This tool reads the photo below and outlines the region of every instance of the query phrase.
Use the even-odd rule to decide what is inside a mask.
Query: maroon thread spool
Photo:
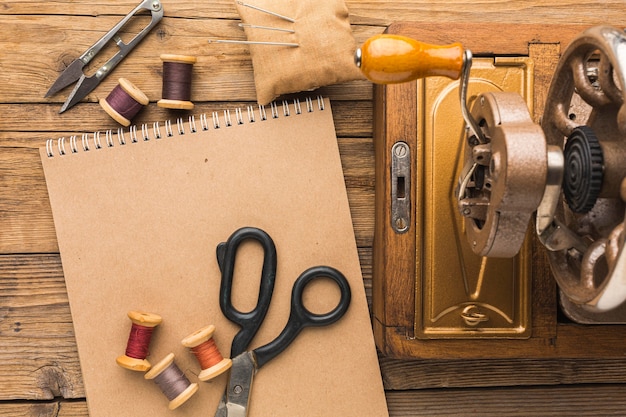
[[[162,99],[157,102],[158,107],[183,110],[190,110],[194,108],[194,104],[191,101],[191,83],[193,67],[197,60],[194,56],[189,56],[166,54],[162,54],[160,57],[163,62],[163,70]]]
[[[124,78],[120,78],[119,83],[109,94],[105,99],[99,99],[100,106],[104,109],[106,113],[123,126],[129,126],[135,115],[145,106],[149,103],[148,97],[132,83],[128,80]]]
[[[154,328],[160,324],[162,320],[161,316],[151,313],[133,311],[129,311],[128,316],[132,323],[131,329],[126,349],[125,354],[116,358],[116,361],[120,366],[133,371],[146,371],[151,368],[151,364],[145,359],[149,354],[148,348]]]

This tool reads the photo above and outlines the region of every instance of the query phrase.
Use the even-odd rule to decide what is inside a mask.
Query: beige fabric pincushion
[[[351,30],[348,10],[343,0],[326,0],[322,1],[302,0],[250,0],[249,4],[294,19],[294,23],[243,5],[241,1],[236,1],[237,10],[244,24],[287,29],[292,29],[294,33],[245,27],[246,38],[250,41],[296,43],[299,47],[260,45],[250,45],[250,51],[254,72],[255,85],[258,103],[262,105],[268,104],[280,95],[311,90],[324,86],[365,78],[354,64],[353,59],[356,43]]]

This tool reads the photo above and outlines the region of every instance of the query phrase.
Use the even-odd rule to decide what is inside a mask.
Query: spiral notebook
[[[275,242],[278,255],[277,278],[270,310],[251,347],[258,347],[274,339],[288,319],[291,286],[300,273],[313,265],[329,265],[342,271],[351,285],[352,302],[344,318],[329,327],[305,329],[288,348],[255,375],[249,407],[249,416],[384,416],[387,410],[361,274],[329,100],[310,99],[209,115],[122,130],[74,136],[49,142],[40,151],[61,254],[90,416],[213,416],[226,383],[225,374],[208,383],[196,380],[200,369],[197,359],[181,343],[182,338],[211,323],[217,328],[214,338],[223,356],[229,356],[230,343],[238,328],[221,314],[218,299],[220,275],[215,248],[241,226],[255,226],[268,232]],[[144,310],[164,317],[151,339],[149,361],[154,365],[172,351],[177,365],[191,381],[200,383],[198,393],[175,411],[168,410],[168,400],[155,383],[144,379],[144,373],[125,370],[115,364],[115,358],[124,353],[130,330],[128,310]],[[232,302],[243,312],[256,306],[263,251],[253,243],[239,248]],[[305,303],[312,311],[330,310],[338,300],[338,292],[331,282],[315,283],[305,293]]]

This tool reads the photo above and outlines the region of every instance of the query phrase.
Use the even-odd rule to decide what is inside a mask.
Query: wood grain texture
[[[594,416],[624,416],[624,402],[622,398],[626,392],[624,385],[608,385],[600,388],[589,386],[561,386],[548,389],[544,387],[515,388],[467,389],[453,389],[401,392],[389,392],[387,396],[390,416],[395,417],[473,416],[494,417],[519,417]],[[457,407],[450,406],[457,403]]]
[[[119,76],[128,78],[149,95],[152,103],[137,116],[139,124],[186,115],[172,114],[153,105],[160,98],[161,68],[159,53],[185,52],[197,55],[193,98],[199,112],[211,112],[255,103],[252,63],[246,47],[208,45],[207,38],[243,39],[233,1],[164,0],[165,19],[85,101],[61,116],[58,110],[70,89],[44,100],[43,94],[65,66],[137,4],[137,0],[93,1],[89,0],[41,1],[5,0],[0,5],[0,113],[0,250],[0,415],[23,417],[84,417],[88,414],[65,287],[43,174],[36,150],[46,139],[118,127],[95,103],[115,86]],[[592,359],[402,360],[380,357],[391,417],[426,415],[623,415],[626,408],[624,397],[624,359]],[[449,29],[435,35],[445,39],[462,29],[461,23],[530,23],[593,24],[600,21],[621,26],[626,8],[622,0],[591,1],[555,0],[549,2],[517,0],[466,1],[430,0],[346,0],[357,42],[362,42],[398,21],[449,23]],[[359,81],[323,88],[316,92],[331,98],[365,286],[370,302],[373,289],[374,188],[373,89],[368,82]],[[536,287],[534,296],[543,317],[555,317],[554,289]],[[533,324],[536,331],[549,341],[555,326],[544,319]],[[546,261],[537,254],[535,266],[547,274]],[[497,36],[511,42],[506,24]],[[476,38],[494,38],[493,32],[477,31]],[[622,343],[610,335],[610,326],[603,343]],[[543,98],[536,98],[535,115],[539,115]],[[580,337],[583,348],[589,342]]]
[[[86,101],[95,102],[104,97],[116,86],[120,77],[128,78],[154,102],[161,98],[162,75],[162,62],[158,56],[162,53],[175,53],[179,51],[192,51],[198,60],[193,69],[192,101],[256,101],[253,72],[248,47],[243,45],[209,43],[208,39],[246,39],[236,20],[208,19],[174,19],[165,17],[158,25],[116,68],[112,75],[104,79],[98,87],[86,97]],[[118,22],[120,16],[74,17],[70,26],[66,16],[24,16],[20,18],[0,14],[0,25],[9,36],[0,38],[0,66],[4,69],[0,74],[0,82],[4,85],[0,99],[0,103],[55,103],[59,108],[71,91],[69,87],[47,99],[42,98],[61,71]],[[333,93],[334,99],[371,99],[371,85],[363,80],[341,86],[327,87],[327,91]],[[117,51],[117,47],[104,49],[84,70],[89,76]],[[380,27],[354,26],[354,34],[358,42],[362,42],[370,36],[382,32]],[[36,42],[21,42],[22,39],[33,39],[33,34],[44,32],[46,36],[36,38]],[[122,35],[123,39],[130,38],[136,31],[128,31]],[[24,60],[27,55],[34,58]],[[62,116],[61,120],[71,121]]]
[[[15,417],[85,417],[89,416],[86,402],[83,400],[81,401],[71,402],[67,401],[32,403],[6,403],[0,404],[0,415]]]
[[[525,417],[529,416],[540,417],[583,416],[593,417],[600,416],[623,416],[624,402],[622,398],[626,392],[623,385],[609,385],[601,387],[584,385],[582,386],[562,386],[547,390],[543,387],[478,389],[457,389],[387,392],[390,417],[430,417],[438,416],[473,417],[478,415],[488,417],[514,416]],[[61,401],[52,403],[34,404],[0,404],[0,414],[15,417],[88,417],[88,411],[85,401],[69,402]],[[461,404],[453,408],[451,404]]]
[[[71,318],[60,259],[58,255],[25,256],[21,255],[1,255],[0,260],[0,347],[0,400],[22,399],[37,400],[50,400],[56,397],[73,398],[85,396],[80,371]]]
[[[0,253],[25,253],[58,252],[53,221],[38,150],[34,147],[43,145],[51,132],[37,133],[26,136],[22,133],[7,133],[12,142],[19,142],[26,147],[5,147],[0,154],[0,200],[6,209],[0,212],[0,228],[2,235],[0,242]],[[373,231],[373,167],[367,163],[373,160],[371,138],[339,138],[342,162],[346,168],[345,177],[358,246],[365,247],[371,246]],[[354,125],[345,118],[344,126],[337,124],[338,133],[343,129],[351,130]],[[363,112],[371,111],[371,107],[365,103]],[[72,180],[68,177],[68,188]]]
[[[588,0],[583,1],[569,0],[552,0],[548,2],[537,0],[493,0],[489,1],[437,0],[372,0],[368,1],[354,0],[345,0],[353,23],[370,25],[387,26],[398,21],[482,22],[524,23],[531,21],[538,23],[554,23],[556,19],[561,23],[593,23],[599,20],[614,24],[621,24],[624,6],[621,0],[605,0],[600,3]],[[96,17],[110,15],[124,15],[136,5],[135,1],[95,2],[87,0],[69,1],[26,2],[17,0],[8,0],[3,2],[0,13],[10,15],[64,15]],[[238,19],[234,3],[230,0],[220,0],[199,4],[194,0],[172,1],[164,0],[165,15],[197,19]]]

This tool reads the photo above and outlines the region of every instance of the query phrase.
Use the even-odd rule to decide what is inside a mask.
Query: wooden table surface
[[[69,90],[48,99],[42,98],[61,70],[138,3],[134,1],[111,0],[102,3],[84,0],[30,2],[6,0],[0,4],[0,234],[0,416],[88,416],[65,285],[43,173],[37,149],[49,138],[118,127],[98,106],[97,99],[109,93],[119,77],[141,80],[141,89],[151,98],[161,97],[160,53],[196,54],[193,97],[198,113],[250,105],[256,101],[250,57],[245,46],[220,46],[207,44],[209,38],[243,39],[233,1],[164,0],[165,18],[138,48],[85,101],[62,115],[57,113]],[[399,360],[381,357],[381,368],[391,416],[474,415],[626,415],[626,361],[576,360],[565,358],[558,360]],[[360,43],[395,21],[450,22],[556,23],[611,24],[623,27],[626,5],[623,0],[577,0],[537,1],[515,0],[465,1],[434,0],[347,0],[356,39]],[[374,211],[374,158],[372,138],[373,93],[371,84],[361,81],[323,88],[319,92],[331,98],[366,289],[370,292]],[[135,121],[139,123],[172,118],[171,113],[151,103]]]

